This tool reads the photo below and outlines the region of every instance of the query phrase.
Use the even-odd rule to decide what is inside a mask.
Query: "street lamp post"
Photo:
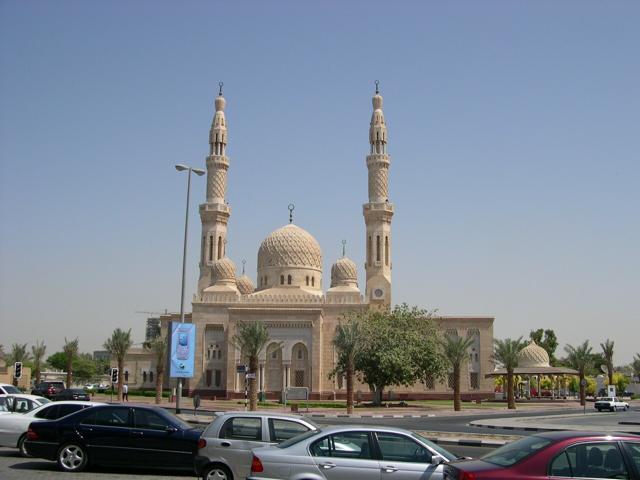
[[[180,319],[180,323],[184,323],[184,306],[185,284],[186,263],[188,231],[188,221],[190,194],[191,174],[192,172],[200,176],[205,175],[205,170],[193,168],[182,164],[178,164],[174,167],[179,171],[188,171],[187,195],[186,200],[185,225],[184,230],[183,261],[182,268],[181,291]],[[176,403],[176,414],[181,413],[180,402],[182,395],[182,379],[180,376],[178,380]]]

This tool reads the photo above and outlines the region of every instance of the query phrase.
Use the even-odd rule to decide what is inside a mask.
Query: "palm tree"
[[[468,359],[468,350],[474,341],[473,337],[462,338],[456,335],[446,335],[440,342],[444,359],[453,370],[454,409],[454,411],[461,411],[461,405],[460,384],[462,367]]]
[[[518,364],[518,354],[525,345],[521,335],[518,339],[514,340],[508,338],[503,340],[494,339],[494,359],[501,364],[507,370],[507,389],[508,409],[515,409],[514,378],[514,371]]]
[[[259,322],[253,322],[251,323],[239,323],[237,332],[234,336],[232,342],[236,348],[240,348],[241,354],[249,358],[249,372],[254,373],[258,370],[258,357],[269,341],[270,340],[268,332],[264,324]],[[249,390],[250,410],[253,411],[257,409],[257,391],[255,378],[249,378]]]
[[[119,375],[118,382],[118,400],[122,402],[122,390],[124,379],[123,371],[124,369],[124,360],[127,353],[133,344],[133,341],[131,337],[131,328],[127,331],[116,328],[109,339],[102,346],[110,353],[112,358],[115,357],[117,362]]]
[[[66,359],[67,381],[67,388],[71,388],[72,378],[73,360],[77,357],[78,353],[78,337],[71,341],[68,341],[65,336],[65,342],[63,346],[63,351],[65,355]]]
[[[607,369],[609,385],[613,385],[613,377],[614,369],[613,362],[614,346],[614,342],[607,339],[604,343],[600,343],[603,352],[603,356]]]
[[[593,361],[592,352],[592,348],[589,344],[588,339],[585,342],[577,347],[574,347],[570,345],[565,345],[565,352],[568,354],[567,359],[570,365],[579,372],[580,384],[580,403],[583,407],[586,403],[585,396],[585,386],[584,381],[586,372],[592,365]]]
[[[13,343],[11,347],[11,351],[7,354],[6,354],[5,358],[7,365],[14,364],[12,363],[20,362],[24,363],[32,359],[27,351],[27,343],[23,344]]]
[[[40,383],[42,366],[45,353],[46,353],[46,347],[43,341],[39,341],[31,347],[33,358],[33,372],[35,379],[36,384]]]
[[[156,368],[156,392],[155,403],[160,404],[162,399],[163,379],[166,359],[167,345],[167,339],[159,336],[144,344],[146,348],[152,351],[155,356]]]
[[[355,359],[359,346],[363,339],[363,335],[359,318],[355,316],[350,316],[347,321],[338,325],[335,331],[333,342],[338,354],[338,362],[340,366],[341,373],[346,374],[347,404],[347,413],[352,415],[354,408],[354,394],[353,383],[355,371]]]
[[[640,354],[635,354],[631,365],[633,369],[634,373],[634,375],[640,379]]]

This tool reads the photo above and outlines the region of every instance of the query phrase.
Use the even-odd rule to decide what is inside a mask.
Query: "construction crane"
[[[168,310],[166,308],[164,312],[140,311],[136,311],[133,313],[138,314],[157,315],[166,315],[168,314]]]

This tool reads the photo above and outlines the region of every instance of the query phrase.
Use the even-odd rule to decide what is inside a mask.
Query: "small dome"
[[[254,292],[255,288],[252,281],[248,276],[244,274],[237,279],[237,288],[241,294],[250,294]]]
[[[518,353],[518,368],[541,367],[550,367],[549,360],[549,356],[545,349],[537,345],[532,339],[531,342]]]
[[[331,269],[331,287],[352,285],[357,283],[357,268],[355,263],[347,257],[342,257],[334,263]]]
[[[214,285],[220,282],[236,282],[236,267],[233,261],[227,257],[221,259],[214,262],[212,267],[213,273],[213,283]]]
[[[260,246],[258,254],[258,270],[270,267],[297,267],[313,269],[321,271],[322,267],[322,256],[320,246],[314,237],[305,230],[293,224],[289,224],[276,230],[267,236]]]

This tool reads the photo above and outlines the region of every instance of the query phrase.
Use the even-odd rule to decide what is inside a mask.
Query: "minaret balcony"
[[[387,154],[369,154],[366,159],[368,167],[379,165],[384,165],[388,166],[391,162],[390,156]]]

